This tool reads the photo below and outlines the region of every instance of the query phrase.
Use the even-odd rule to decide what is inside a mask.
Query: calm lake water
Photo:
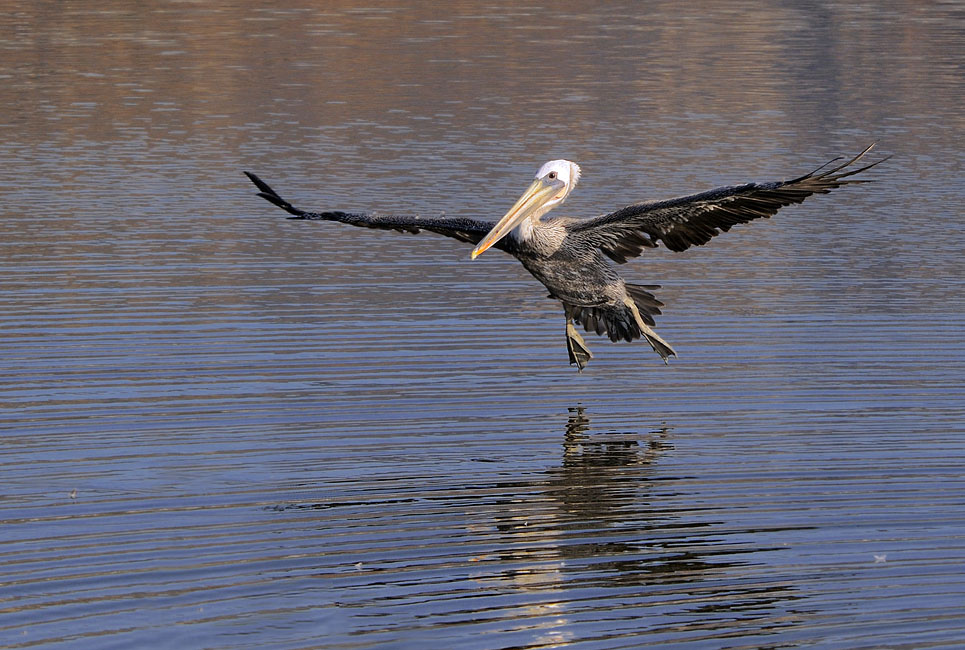
[[[271,10],[206,2],[13,2],[0,13],[0,620],[2,648],[643,648],[952,648],[965,638],[965,278],[963,213],[965,13],[957,2],[627,3],[588,4],[279,2]],[[567,365],[561,310],[515,260],[494,251],[470,263],[468,246],[446,239],[294,221],[256,197],[241,170],[256,171],[301,207],[499,218],[546,159],[565,157],[582,163],[585,177],[564,211],[588,217],[647,198],[663,198],[732,183],[789,178],[875,141],[889,161],[868,174],[877,181],[811,199],[681,254],[655,249],[620,269],[630,281],[663,285],[658,330],[681,355],[666,368],[646,346],[586,337],[596,357],[582,375]]]

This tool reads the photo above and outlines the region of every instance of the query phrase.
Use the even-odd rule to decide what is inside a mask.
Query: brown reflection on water
[[[68,139],[107,143],[144,134],[155,140],[219,144],[235,151],[266,138],[281,145],[283,130],[311,140],[320,131],[361,129],[374,139],[354,142],[368,152],[380,146],[384,160],[406,152],[386,145],[416,131],[420,138],[478,138],[498,131],[502,146],[510,134],[545,149],[555,137],[588,160],[603,142],[632,133],[644,150],[670,144],[667,135],[715,142],[724,123],[743,137],[762,139],[756,128],[814,118],[814,111],[824,111],[829,119],[856,109],[875,112],[871,123],[907,112],[907,100],[925,101],[929,112],[953,113],[948,93],[928,93],[929,87],[946,87],[955,71],[953,53],[934,48],[935,26],[920,3],[897,3],[891,11],[863,12],[846,4],[815,7],[735,5],[723,11],[713,2],[594,6],[568,1],[522,8],[510,3],[455,2],[442,11],[431,5],[390,3],[368,8],[342,1],[315,8],[290,0],[261,8],[153,1],[138,3],[86,3],[78,5],[20,2],[2,18],[5,82],[0,100],[19,109],[1,126],[7,142]],[[322,169],[356,153],[338,146],[317,162]],[[878,51],[862,39],[880,38],[883,29],[891,48]],[[849,79],[841,89],[827,90],[821,81],[828,76]],[[521,162],[528,146],[521,152],[510,146],[506,153]],[[812,42],[828,43],[824,49],[811,50]]]
[[[601,638],[616,639],[664,629],[683,634],[716,629],[715,617],[719,614],[722,628],[737,620],[754,627],[777,629],[793,625],[796,618],[784,610],[789,603],[801,597],[794,586],[785,581],[760,582],[740,579],[744,556],[759,555],[777,549],[727,540],[735,531],[721,532],[722,521],[692,521],[686,512],[671,512],[661,502],[661,490],[673,489],[674,478],[663,476],[657,484],[649,468],[673,449],[670,426],[641,435],[631,431],[591,431],[591,420],[583,406],[572,407],[566,424],[561,465],[547,470],[544,477],[534,477],[540,498],[520,502],[495,519],[504,547],[491,558],[478,558],[497,572],[479,580],[484,584],[507,584],[523,593],[539,595],[538,601],[519,608],[519,619],[542,621],[537,643],[563,642],[581,636],[573,627],[590,614],[615,622]],[[659,606],[662,602],[672,614],[664,620],[639,621],[640,605]],[[635,621],[634,627],[621,626],[620,621]]]

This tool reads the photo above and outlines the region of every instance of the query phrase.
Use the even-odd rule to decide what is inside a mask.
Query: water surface
[[[965,483],[962,216],[962,12],[955,4],[880,3],[741,4],[617,3],[589,11],[582,2],[533,5],[457,2],[448,8],[283,2],[268,10],[228,4],[100,1],[67,6],[17,2],[0,17],[0,171],[4,232],[0,250],[0,647],[580,648],[953,647],[965,636]],[[586,338],[596,357],[582,375],[567,366],[561,310],[516,262],[497,253],[470,263],[468,247],[446,239],[289,221],[255,196],[241,169],[256,171],[300,206],[499,218],[545,159],[564,157],[581,162],[584,179],[564,209],[586,217],[646,198],[662,198],[728,183],[786,178],[875,141],[893,159],[873,172],[876,184],[844,188],[680,254],[655,249],[621,269],[630,281],[663,284],[658,330],[681,354],[666,368],[647,347]]]

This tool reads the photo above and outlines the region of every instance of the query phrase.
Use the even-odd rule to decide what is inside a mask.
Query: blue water
[[[624,5],[460,3],[439,7],[276,4],[276,8],[163,2],[54,6],[16,1],[0,18],[0,196],[0,647],[416,648],[952,648],[965,636],[965,382],[961,68],[965,22],[955,4],[687,5]],[[414,236],[295,221],[256,197],[241,170],[255,171],[301,207],[499,218],[544,161],[562,156],[580,162],[585,176],[561,212],[588,217],[647,198],[664,198],[725,184],[790,177],[875,142],[892,159],[869,174],[877,182],[814,198],[679,255],[659,248],[620,268],[629,281],[662,284],[658,331],[680,354],[666,368],[646,346],[586,337],[596,357],[582,375],[567,365],[561,309],[515,261],[495,252],[470,263],[469,246],[427,234]]]

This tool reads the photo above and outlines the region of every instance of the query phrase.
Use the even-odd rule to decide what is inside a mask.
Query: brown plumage
[[[790,180],[728,186],[674,199],[637,203],[593,219],[541,218],[547,212],[564,201],[580,179],[580,168],[573,162],[558,160],[544,164],[533,183],[508,213],[498,223],[464,218],[427,218],[416,216],[380,215],[334,211],[307,212],[294,207],[254,174],[244,172],[260,191],[258,195],[292,214],[294,219],[336,221],[357,226],[412,233],[431,232],[476,245],[473,259],[491,246],[514,256],[563,304],[566,321],[566,339],[570,362],[582,370],[592,355],[571,323],[579,322],[586,331],[608,336],[612,341],[645,339],[665,361],[676,353],[652,328],[663,304],[651,293],[660,286],[630,284],[621,278],[612,262],[621,264],[660,244],[675,252],[704,244],[737,224],[774,215],[782,207],[803,201],[809,196],[854,183],[870,182],[852,177],[884,161],[887,157],[858,168],[852,168],[874,145],[847,161],[834,167],[834,160],[807,174]]]

